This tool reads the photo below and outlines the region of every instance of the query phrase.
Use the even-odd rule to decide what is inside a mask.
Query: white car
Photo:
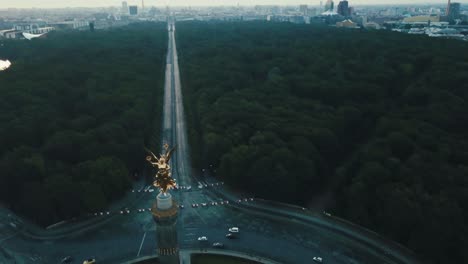
[[[198,237],[198,241],[207,241],[208,240],[206,236],[201,236],[203,237]]]
[[[234,233],[239,233],[239,228],[237,227],[231,227],[230,229],[229,227],[229,232]]]
[[[317,262],[318,263],[322,263],[322,258],[320,257],[313,257],[313,261]]]

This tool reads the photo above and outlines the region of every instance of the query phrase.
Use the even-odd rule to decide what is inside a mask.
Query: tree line
[[[468,178],[468,74],[468,43],[381,31],[350,30],[319,26],[261,22],[179,22],[176,30],[193,163],[197,168],[210,168],[234,188],[268,199],[306,205],[323,192],[330,190],[332,197],[327,209],[340,216],[376,231],[411,248],[427,263],[463,263],[468,262]]]
[[[93,32],[50,32],[47,38],[29,41],[3,40],[0,49],[0,57],[11,60],[13,64],[10,69],[0,73],[0,200],[18,213],[28,217],[39,224],[45,225],[105,208],[109,203],[122,196],[131,184],[131,175],[141,172],[145,155],[143,147],[158,146],[164,72],[164,60],[167,43],[166,25],[162,23],[139,23],[120,28]]]

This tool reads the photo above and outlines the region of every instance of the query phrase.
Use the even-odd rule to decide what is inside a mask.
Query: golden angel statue
[[[175,188],[176,184],[175,180],[171,176],[170,167],[169,162],[172,154],[175,149],[175,147],[169,150],[169,146],[166,142],[163,146],[165,153],[161,154],[159,158],[150,150],[146,150],[152,155],[146,157],[146,160],[154,167],[158,169],[158,170],[155,176],[155,180],[153,184],[154,186],[159,188],[164,195],[169,189]]]

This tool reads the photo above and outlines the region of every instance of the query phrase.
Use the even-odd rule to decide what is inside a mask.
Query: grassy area
[[[196,255],[192,255],[191,263],[194,264],[247,264],[261,264],[258,262],[254,261],[240,258],[236,257],[219,255],[205,254],[194,254]]]

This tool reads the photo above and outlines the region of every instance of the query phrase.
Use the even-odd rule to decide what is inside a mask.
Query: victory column
[[[176,225],[178,213],[178,205],[172,198],[171,194],[166,191],[173,188],[177,185],[175,181],[171,176],[171,174],[169,162],[175,147],[169,150],[169,144],[164,144],[165,153],[161,154],[159,158],[150,151],[148,152],[152,155],[145,158],[153,167],[158,168],[153,185],[159,189],[159,193],[151,209],[154,221],[156,222],[156,230],[157,252],[161,264],[179,264],[179,250]]]

